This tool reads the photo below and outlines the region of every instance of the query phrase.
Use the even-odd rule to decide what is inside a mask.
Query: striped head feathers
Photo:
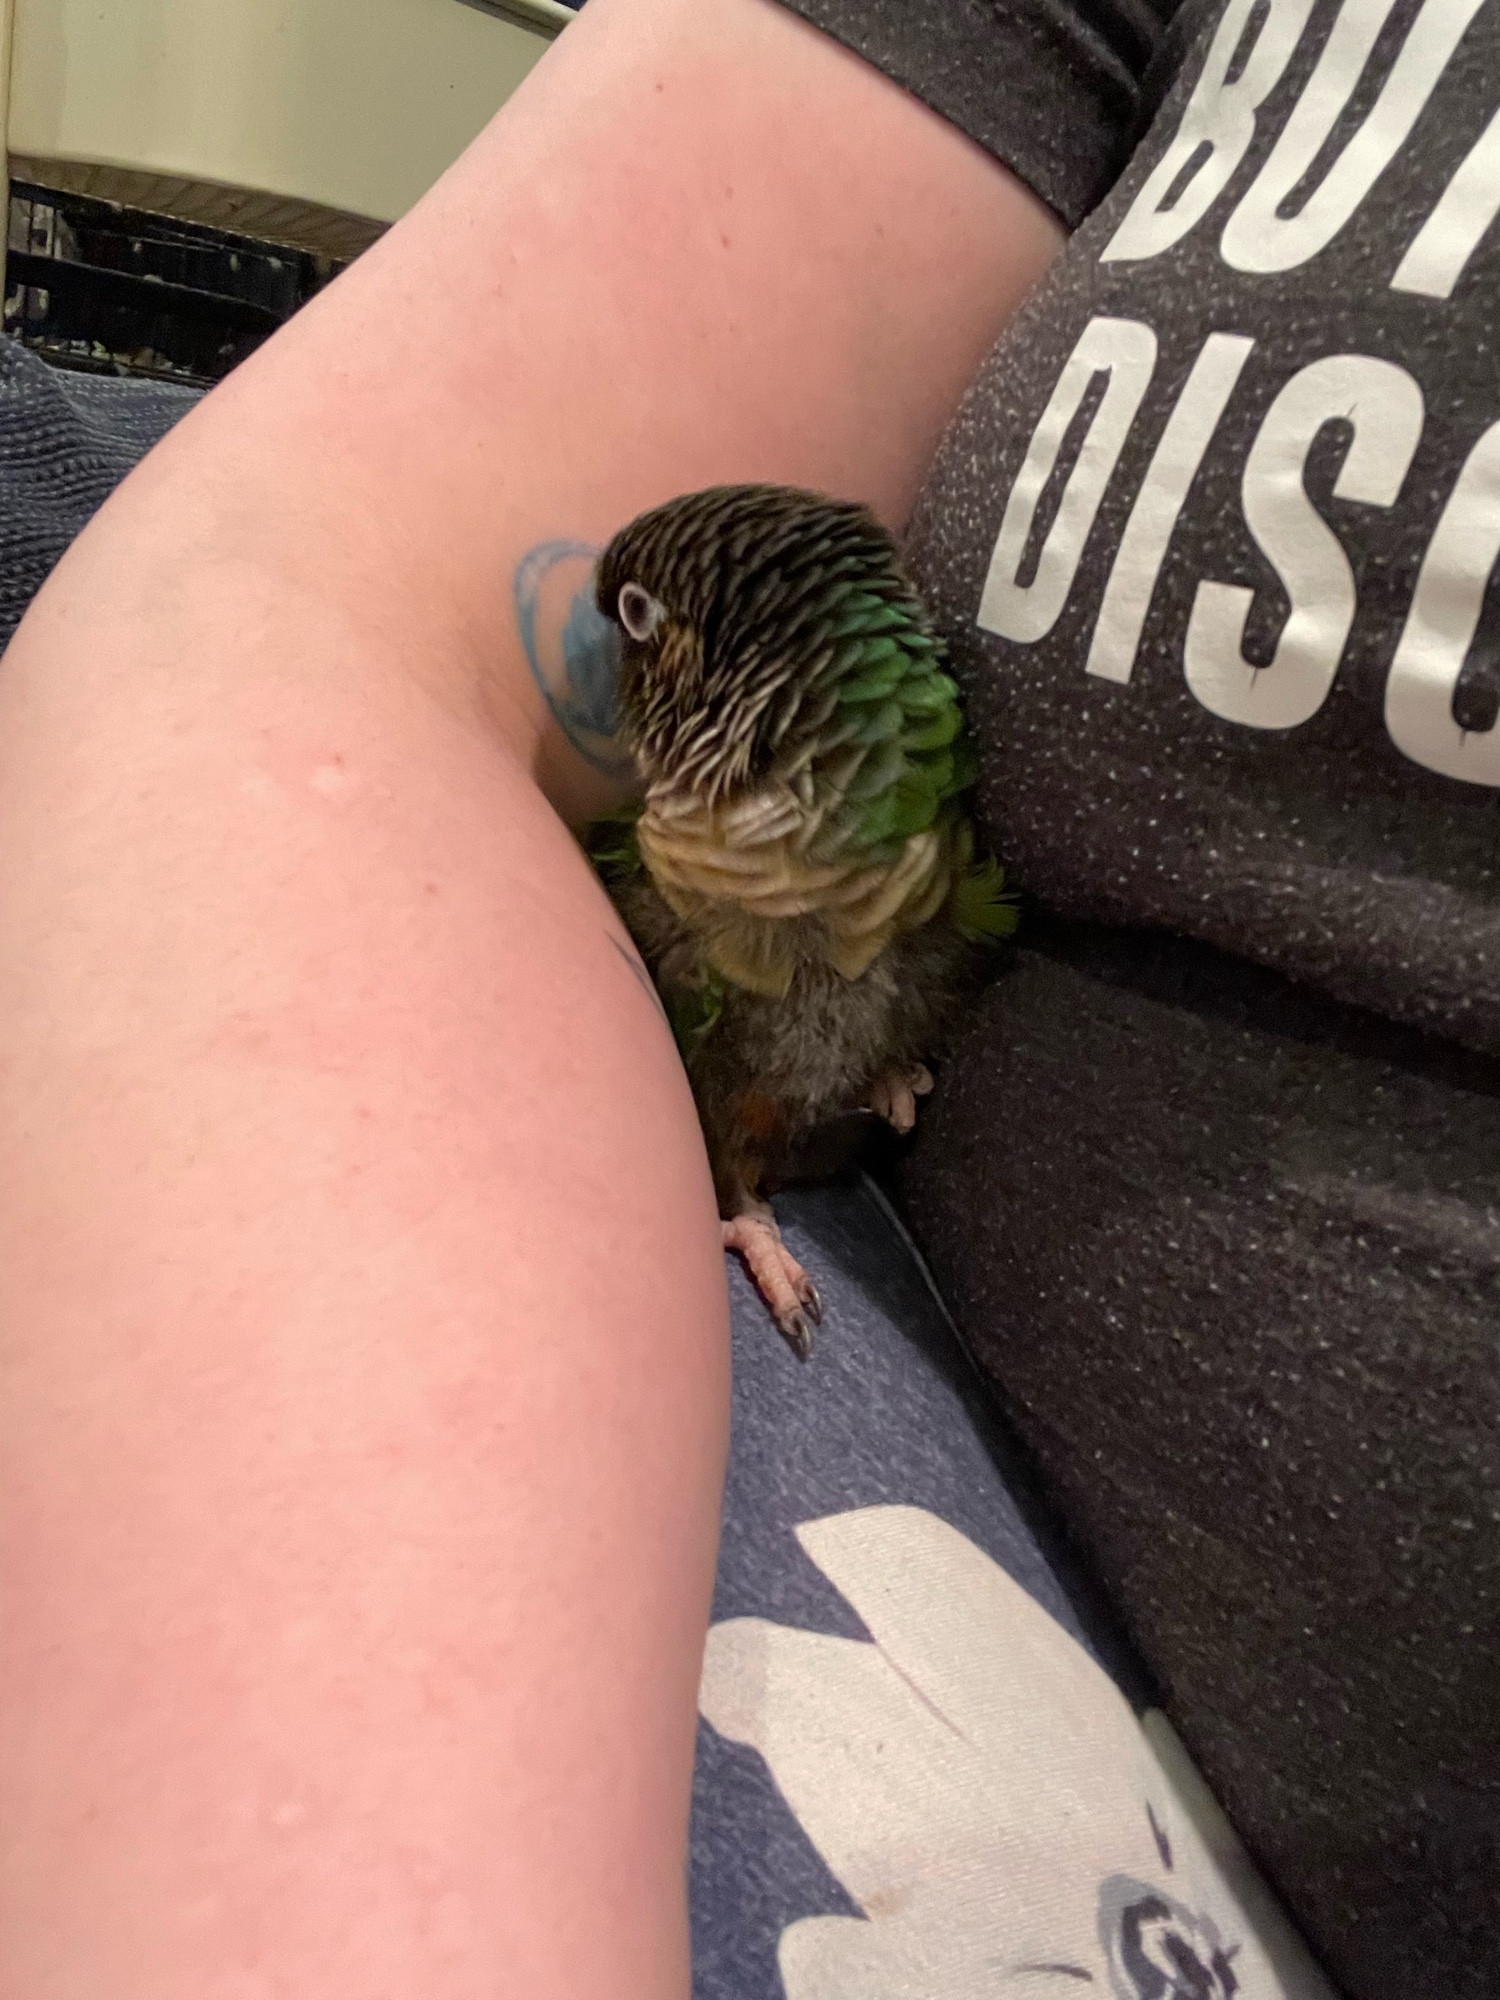
[[[621,702],[628,738],[649,791],[693,795],[707,804],[726,802],[799,760],[837,717],[839,687],[872,644],[888,636],[914,648],[930,671],[941,652],[891,536],[866,507],[790,488],[743,484],[683,496],[638,517],[611,540],[597,571],[597,608],[620,630]]]

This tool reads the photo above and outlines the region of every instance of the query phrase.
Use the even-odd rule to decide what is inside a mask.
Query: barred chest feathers
[[[913,834],[887,859],[840,837],[830,823],[842,799],[805,770],[792,780],[774,780],[735,799],[714,801],[670,786],[653,787],[636,829],[642,857],[665,902],[701,937],[706,956],[723,978],[771,999],[786,996],[800,963],[821,960],[850,981],[860,978],[896,936],[936,918],[973,853],[967,821],[953,817]]]

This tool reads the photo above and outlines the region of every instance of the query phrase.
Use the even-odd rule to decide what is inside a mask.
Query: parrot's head
[[[597,609],[619,629],[621,649],[620,698],[627,736],[648,789],[668,789],[717,800],[754,785],[819,719],[819,684],[839,648],[840,604],[871,596],[920,610],[891,538],[867,508],[796,489],[745,484],[680,497],[637,518],[612,538],[597,567]]]

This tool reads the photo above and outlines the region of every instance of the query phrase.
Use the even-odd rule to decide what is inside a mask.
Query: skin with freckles
[[[425,202],[178,426],[83,533],[28,615],[0,675],[0,2000],[371,2000],[679,1996],[689,1991],[683,1860],[695,1714],[725,1443],[727,1312],[715,1200],[684,1074],[621,926],[565,826],[619,797],[620,778],[572,747],[527,660],[513,580],[528,551],[551,539],[598,546],[643,506],[722,478],[768,478],[853,494],[899,525],[965,378],[1059,241],[1055,224],[1002,170],[872,71],[762,0],[595,0]]]

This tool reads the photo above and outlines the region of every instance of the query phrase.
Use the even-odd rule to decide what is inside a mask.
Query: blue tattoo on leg
[[[554,717],[574,747],[599,772],[613,778],[629,778],[635,765],[620,738],[621,720],[618,689],[619,647],[617,629],[597,611],[593,591],[594,566],[601,550],[578,541],[554,540],[537,545],[525,555],[515,574],[514,591],[518,627],[531,671]]]

